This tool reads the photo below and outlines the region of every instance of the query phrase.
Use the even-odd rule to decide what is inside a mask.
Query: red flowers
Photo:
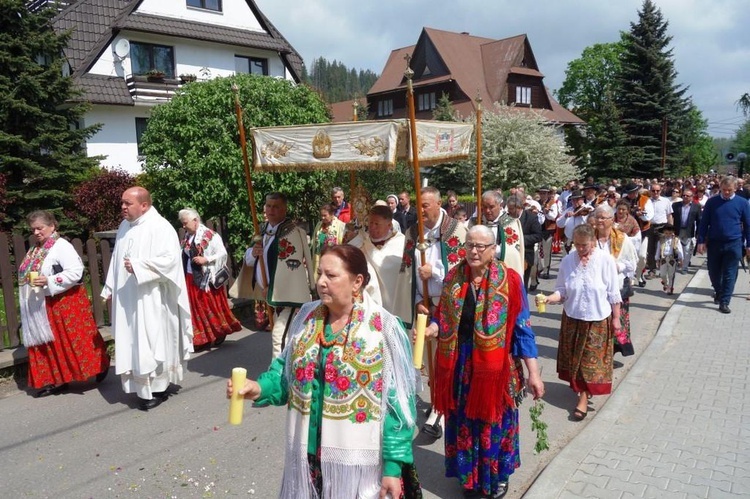
[[[278,245],[279,250],[278,259],[283,260],[287,258],[296,252],[296,249],[288,239],[284,238],[279,241],[279,247]]]
[[[348,378],[341,376],[336,379],[336,385],[339,390],[344,391],[348,390],[350,386],[350,382]]]

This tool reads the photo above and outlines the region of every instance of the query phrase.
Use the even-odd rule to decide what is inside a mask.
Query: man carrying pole
[[[433,312],[442,292],[442,281],[447,272],[465,257],[464,243],[466,238],[466,228],[456,220],[449,217],[441,209],[441,196],[439,191],[432,187],[421,188],[415,113],[412,83],[413,71],[409,68],[407,59],[407,96],[411,136],[411,148],[418,215],[417,224],[406,232],[407,241],[405,248],[405,264],[402,269],[413,262],[416,312],[429,315]],[[423,432],[435,438],[442,438],[441,415],[432,409],[428,418],[422,428]],[[427,350],[431,397],[434,383],[434,354],[432,342],[427,342]]]

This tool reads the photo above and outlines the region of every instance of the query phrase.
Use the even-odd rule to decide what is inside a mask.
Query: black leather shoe
[[[645,278],[644,280],[642,276],[638,281],[638,286],[642,288],[643,288],[647,285],[646,284]]]
[[[720,312],[726,314],[730,314],[731,312],[727,304],[720,304],[719,309]]]
[[[536,291],[538,287],[538,285],[530,285],[529,287],[529,291],[532,292]]]
[[[50,385],[44,387],[38,392],[35,395],[36,398],[40,398],[61,393],[68,389],[68,383],[64,383],[56,386]]]
[[[157,407],[163,402],[167,399],[167,395],[163,392],[153,392],[153,398],[149,400],[145,399],[140,399],[139,410],[148,411]]]
[[[440,439],[443,435],[443,430],[438,419],[435,424],[429,424],[425,423],[420,430],[425,434],[435,439]]]

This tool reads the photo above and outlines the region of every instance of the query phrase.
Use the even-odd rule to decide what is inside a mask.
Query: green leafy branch
[[[547,431],[548,425],[540,418],[544,409],[544,404],[541,399],[537,399],[534,405],[530,407],[529,411],[532,424],[532,431],[536,432],[536,441],[534,451],[537,454],[549,449],[549,445]]]

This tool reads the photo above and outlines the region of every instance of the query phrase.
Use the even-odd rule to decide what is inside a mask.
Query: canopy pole
[[[239,89],[236,83],[233,83],[231,88],[234,95],[234,102],[244,167],[248,199],[250,207],[254,233],[252,241],[254,245],[263,241],[263,236],[260,231],[254,199],[254,191],[252,181],[250,165],[248,156],[245,129],[242,116],[242,109],[239,97]],[[263,290],[268,288],[264,258],[261,256],[258,260],[260,267],[260,279]],[[270,325],[273,327],[273,310],[266,300],[266,307]]]
[[[407,99],[411,141],[412,161],[414,176],[415,193],[417,210],[418,243],[416,247],[420,253],[422,263],[426,262],[426,252],[427,246],[424,241],[424,229],[423,218],[420,212],[422,208],[421,191],[421,184],[418,151],[418,143],[413,89],[412,80],[414,72],[410,67],[410,58],[407,54],[407,68],[404,74],[407,81]],[[434,401],[434,382],[435,378],[434,373],[435,369],[431,346],[428,343],[428,375],[431,401]],[[430,309],[430,300],[428,288],[428,281],[423,279],[422,286],[423,303],[428,312]],[[416,323],[416,313],[413,321]]]
[[[350,184],[349,191],[350,219],[354,227],[354,221],[356,218],[356,214],[354,210],[353,197],[354,192],[356,184],[356,178],[354,170],[349,170],[349,176]],[[352,121],[358,121],[358,110],[359,104],[355,97],[353,104],[353,112]]]
[[[482,109],[481,105],[482,101],[481,97],[477,94],[476,101],[476,106],[477,110],[476,115],[476,169],[476,189],[477,193],[476,195],[477,225],[482,224],[482,185]]]

